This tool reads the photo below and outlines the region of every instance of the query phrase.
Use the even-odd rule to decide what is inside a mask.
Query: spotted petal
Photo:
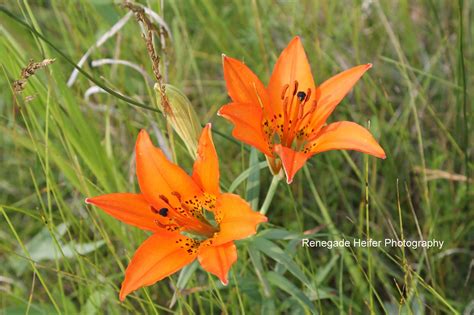
[[[231,121],[234,125],[234,129],[232,135],[236,138],[256,148],[266,155],[271,156],[272,154],[269,148],[269,144],[264,135],[262,128],[262,121],[263,113],[261,108],[257,107],[250,103],[231,103],[223,106],[219,111],[219,115]]]
[[[287,180],[288,184],[292,183],[294,177],[297,172],[303,167],[307,160],[311,155],[301,152],[296,151],[290,148],[279,145],[275,145],[274,151],[280,156]]]
[[[159,231],[160,229],[154,221],[156,216],[152,211],[150,204],[145,199],[142,194],[124,193],[115,193],[113,194],[108,194],[86,199],[86,203],[95,205],[110,215],[123,222],[140,228],[145,230],[154,231]]]
[[[282,99],[281,100],[283,87],[289,84],[291,89],[296,80],[298,83],[298,91],[302,91],[306,93],[307,89],[315,90],[315,86],[309,63],[303,46],[299,37],[297,35],[281,53],[275,65],[267,88],[270,98],[270,103],[273,108],[274,113],[278,114],[283,112]],[[314,92],[309,100],[310,104],[314,98]],[[296,105],[293,110],[297,110]]]
[[[215,214],[216,220],[219,224],[220,231],[216,233],[212,240],[214,246],[245,238],[256,233],[256,228],[259,223],[266,222],[267,218],[263,215],[251,209],[250,204],[237,195],[225,193],[219,196],[217,200]]]

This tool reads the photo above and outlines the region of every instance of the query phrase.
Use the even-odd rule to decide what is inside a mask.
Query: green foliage
[[[356,152],[328,152],[314,157],[289,186],[280,181],[267,212],[270,222],[261,227],[257,236],[238,242],[239,258],[232,270],[226,287],[194,264],[168,279],[130,295],[123,304],[118,301],[118,293],[126,265],[147,233],[123,224],[83,202],[86,197],[117,191],[137,191],[133,153],[134,143],[139,130],[145,127],[189,171],[192,162],[185,144],[171,132],[159,110],[150,76],[152,72],[141,30],[132,16],[117,33],[99,41],[128,11],[108,1],[8,1],[0,13],[0,259],[0,308],[5,314],[105,313],[266,314],[285,313],[396,314],[457,313],[472,308],[473,287],[471,267],[474,215],[469,201],[473,166],[468,146],[473,75],[474,46],[467,43],[474,31],[472,2],[466,1],[229,1],[169,1],[149,0],[142,3],[164,18],[172,34],[166,49],[160,51],[168,83],[180,89],[189,98],[202,123],[212,122],[216,147],[220,159],[222,188],[246,196],[255,208],[262,206],[272,179],[261,154],[229,139],[232,125],[215,115],[219,107],[228,102],[221,65],[221,53],[241,59],[267,83],[276,57],[294,35],[301,35],[317,84],[349,66],[370,62],[375,65],[337,108],[330,120],[350,120],[366,126],[369,120],[371,130],[387,153],[387,159],[382,161]],[[404,239],[434,238],[445,241],[443,249],[357,248],[302,248],[301,238],[332,240],[365,238],[368,231],[373,239],[395,238]],[[56,57],[56,62],[31,76],[22,94],[13,94],[12,83],[31,59],[39,61]],[[75,65],[88,50],[87,59],[73,84],[67,84]],[[99,63],[104,59],[122,60],[127,63]],[[36,30],[34,34],[20,20]]]

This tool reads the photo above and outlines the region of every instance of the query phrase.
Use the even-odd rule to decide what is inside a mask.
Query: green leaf
[[[255,272],[259,280],[262,284],[264,292],[265,297],[270,297],[272,293],[269,286],[268,282],[264,276],[264,270],[262,262],[262,258],[259,251],[254,248],[250,246],[248,246],[248,248],[249,256],[255,269]]]
[[[280,228],[268,228],[270,229],[266,229],[259,233],[259,236],[272,240],[283,240],[300,239],[300,234],[288,231],[288,230]]]
[[[231,193],[243,182],[249,177],[251,172],[252,168],[250,167],[239,175],[232,183],[229,189],[228,190],[229,193]],[[267,162],[265,161],[258,163],[258,165],[259,171],[267,166]]]
[[[102,306],[105,301],[115,298],[113,293],[110,288],[105,288],[107,289],[97,290],[95,291],[91,294],[82,308],[80,314],[87,315],[101,314],[103,309]]]
[[[292,283],[284,277],[274,272],[271,271],[266,274],[267,279],[272,285],[276,286],[282,290],[289,294],[293,297],[305,308],[310,310],[314,314],[317,312],[313,304],[307,296],[299,289]]]
[[[287,256],[289,257],[293,257],[297,256],[295,254],[297,246],[300,242],[300,240],[291,240],[286,246],[284,251]],[[275,267],[274,271],[282,275],[286,270],[287,270],[285,265],[280,263],[278,263]]]
[[[252,246],[280,264],[281,264],[291,273],[302,282],[309,288],[313,288],[312,287],[309,280],[296,263],[277,245],[271,241],[261,237],[255,237],[250,245]]]
[[[336,254],[330,260],[323,268],[318,269],[315,279],[316,284],[321,284],[326,278],[329,274],[332,269],[335,265],[340,257],[340,255]]]
[[[58,314],[53,306],[48,304],[30,304],[28,309],[28,305],[15,306],[4,308],[2,310],[2,314],[17,315],[22,315],[26,314],[33,315],[51,315]]]
[[[67,232],[68,224],[62,223],[56,227],[52,233],[47,227],[43,227],[25,246],[32,260],[36,262],[47,260],[53,260],[63,258],[74,258],[76,254],[84,255],[94,251],[104,244],[103,240],[85,243],[77,243],[73,241],[66,244],[63,244],[60,239]],[[21,275],[25,270],[29,262],[21,258],[16,255],[12,255],[9,259],[11,265],[16,271],[17,275]],[[59,244],[60,250],[58,247]]]
[[[180,291],[184,289],[199,265],[197,261],[194,261],[194,262],[186,266],[180,271],[177,282],[175,291],[173,294],[169,307],[172,308],[176,302],[176,300],[180,292]]]

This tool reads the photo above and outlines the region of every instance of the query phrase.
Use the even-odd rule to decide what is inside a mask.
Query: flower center
[[[273,115],[273,117],[265,117],[262,123],[262,128],[271,147],[274,143],[280,143],[286,147],[290,147],[296,150],[303,148],[306,143],[308,138],[315,132],[311,127],[311,123],[317,106],[316,100],[310,101],[312,92],[310,88],[305,91],[299,89],[299,84],[296,80],[291,84],[284,85],[281,92],[282,110],[281,112]]]
[[[212,237],[215,233],[219,231],[217,219],[212,217],[215,210],[216,198],[213,194],[204,193],[200,196],[195,196],[184,201],[178,192],[171,192],[172,198],[169,198],[163,195],[159,195],[160,199],[164,202],[166,206],[159,209],[151,206],[151,211],[156,215],[155,220],[155,224],[169,231],[178,231],[191,235],[198,240],[200,239]]]

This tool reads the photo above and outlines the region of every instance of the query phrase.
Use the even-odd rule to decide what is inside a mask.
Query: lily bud
[[[200,134],[202,129],[197,114],[188,98],[178,89],[172,85],[166,84],[165,87],[167,100],[163,101],[163,99],[159,87],[156,83],[154,87],[157,94],[157,101],[159,108],[170,123],[172,127],[184,143],[191,157],[196,158],[197,147]],[[163,103],[167,101],[168,105]]]

